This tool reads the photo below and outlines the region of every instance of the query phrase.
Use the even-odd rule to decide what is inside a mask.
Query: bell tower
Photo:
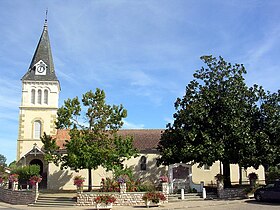
[[[26,73],[22,78],[22,97],[21,104],[19,108],[19,130],[17,144],[17,161],[24,157],[28,153],[35,149],[40,150],[43,144],[40,139],[44,132],[49,135],[55,135],[56,131],[55,124],[57,112],[60,89],[59,81],[56,76],[52,56],[50,43],[48,33],[47,18],[45,21],[43,31],[33,57],[30,65]]]

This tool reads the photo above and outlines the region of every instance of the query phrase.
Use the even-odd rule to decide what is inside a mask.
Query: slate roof
[[[53,60],[51,50],[50,42],[48,34],[47,20],[45,20],[43,31],[36,49],[29,68],[27,72],[22,78],[22,80],[43,81],[58,81],[58,80],[55,73]],[[35,64],[40,61],[41,59],[47,66],[46,75],[35,75]]]
[[[127,129],[122,130],[119,130],[118,133],[122,136],[132,136],[134,140],[133,143],[135,148],[136,148],[140,151],[156,151],[157,146],[160,140],[161,134],[164,130],[162,129]],[[70,140],[69,131],[70,130],[57,130],[57,134],[53,137],[57,139],[56,140],[57,145],[62,149],[64,149],[65,140]]]

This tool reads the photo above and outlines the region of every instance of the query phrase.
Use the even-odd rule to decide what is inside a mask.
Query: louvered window
[[[41,104],[42,102],[42,91],[40,90],[38,90],[38,101],[37,99],[38,104]]]
[[[48,104],[48,90],[44,90],[44,104]]]
[[[33,88],[31,91],[31,103],[34,104],[35,104],[35,90]]]

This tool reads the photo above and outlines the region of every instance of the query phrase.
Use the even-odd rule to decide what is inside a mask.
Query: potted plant
[[[163,183],[167,183],[169,180],[167,176],[166,175],[162,175],[161,177],[160,175],[160,182]]]
[[[12,190],[16,190],[18,187],[18,179],[19,175],[17,174],[12,174],[8,176],[10,177],[8,179],[10,180],[8,181],[12,183]]]
[[[151,204],[152,203],[158,206],[160,202],[161,201],[165,201],[166,199],[165,195],[163,193],[157,192],[148,192],[144,194],[142,198],[145,202],[147,208],[148,206],[148,209]]]
[[[18,182],[18,179],[19,175],[17,174],[13,174],[9,175],[9,178],[8,178],[11,183]]]
[[[98,196],[97,196],[94,200],[96,204],[96,209],[112,209],[113,204],[116,200],[117,199],[113,196],[109,195],[100,195]]]
[[[118,182],[120,187],[120,191],[121,193],[125,193],[126,191],[126,182],[125,178],[121,177],[120,176],[117,180],[117,182]]]
[[[77,187],[77,191],[79,192],[82,192],[83,190],[83,183],[85,180],[85,178],[80,175],[76,176],[74,178],[74,185],[78,186]]]
[[[29,179],[29,181],[30,185],[35,186],[36,186],[36,184],[41,182],[42,181],[42,177],[39,175],[35,175],[33,176]]]

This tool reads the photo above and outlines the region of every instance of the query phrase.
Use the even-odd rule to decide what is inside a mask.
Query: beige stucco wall
[[[19,115],[19,125],[17,147],[17,161],[21,158],[28,152],[32,149],[35,142],[40,149],[43,145],[40,139],[34,139],[34,122],[38,119],[41,123],[41,135],[45,132],[49,135],[55,135],[56,132],[55,125],[56,118],[58,105],[58,101],[60,89],[59,83],[56,81],[45,82],[29,81],[24,81],[22,84],[22,98]],[[37,104],[37,92],[38,88],[42,90],[42,104]],[[31,90],[35,88],[35,104],[31,104]],[[44,90],[48,90],[48,104],[44,104]]]
[[[192,168],[192,179],[195,184],[199,184],[202,180],[206,185],[215,185],[216,183],[215,177],[219,172],[220,174],[220,163],[221,162],[217,161],[210,167],[210,170],[204,170],[204,167],[198,167],[198,164],[193,165]],[[254,172],[259,175],[258,176],[260,181],[260,183],[264,183],[265,177],[264,167],[260,165],[259,169],[255,169],[252,167],[245,169],[247,170],[242,169],[242,179],[244,184],[249,181],[248,177],[249,173]],[[231,164],[230,167],[231,175],[230,173],[232,185],[233,184],[239,184],[239,176],[240,178],[239,170],[239,166],[236,164]]]
[[[159,182],[159,176],[167,173],[167,167],[162,166],[157,168],[156,163],[156,158],[159,156],[154,154],[141,154],[138,157],[129,159],[124,162],[124,166],[125,166],[133,170],[136,179],[140,178],[144,181],[148,180],[154,183]],[[73,184],[73,179],[76,175],[80,175],[86,178],[84,185],[88,185],[88,170],[80,170],[77,172],[68,168],[68,169],[61,170],[54,163],[50,163],[48,167],[48,189],[59,190],[61,189],[66,190],[72,190],[77,188]],[[92,182],[93,186],[100,186],[101,178],[112,177],[112,172],[106,172],[105,168],[100,167],[96,170],[92,170]],[[147,170],[143,171],[140,170],[140,165],[139,161],[142,155],[147,156]]]
[[[147,154],[142,153],[138,157],[129,159],[124,162],[124,166],[130,168],[134,173],[135,178],[139,178],[144,181],[148,180],[156,184],[159,180],[159,177],[168,173],[168,167],[163,166],[157,167],[156,162],[157,154]],[[49,164],[48,185],[48,189],[52,189],[57,190],[61,189],[68,190],[75,189],[75,186],[73,184],[73,178],[77,175],[81,175],[86,178],[85,185],[89,184],[88,183],[88,170],[81,170],[78,172],[69,169],[63,170],[51,163]],[[204,170],[204,168],[199,168],[197,164],[193,165],[191,172],[192,176],[192,180],[194,184],[199,184],[203,181],[205,185],[216,185],[215,177],[220,171],[220,162],[216,161],[210,168],[210,170]],[[112,177],[112,172],[106,172],[105,168],[100,167],[96,170],[92,171],[93,182],[93,186],[100,186],[101,178]],[[238,184],[239,180],[239,170],[238,165],[231,164],[231,178],[232,184]],[[245,171],[242,172],[247,174],[244,180],[248,180],[247,175],[252,172],[258,173],[260,180],[264,180],[264,169],[261,165],[258,170],[253,168],[249,168]],[[145,156],[147,159],[147,170],[143,171],[140,170],[140,160],[141,156]]]
[[[68,168],[68,169],[61,170],[59,166],[58,168],[55,164],[51,163],[50,162],[48,169],[49,169],[48,176],[48,189],[57,190],[73,190],[77,188],[73,184],[73,178],[78,175],[85,177],[85,180],[84,185],[88,186],[88,170],[80,170],[77,172]],[[95,186],[100,186],[101,179],[107,177],[112,177],[112,173],[111,172],[107,172],[104,168],[100,167],[96,170],[92,170],[92,185]]]
[[[124,165],[131,169],[134,173],[134,177],[138,179],[139,178],[143,180],[143,181],[148,180],[154,183],[156,183],[159,181],[159,177],[162,175],[167,175],[168,169],[168,167],[162,166],[157,167],[156,162],[156,158],[160,157],[156,154],[154,154],[140,153],[138,157],[129,159],[124,162]],[[140,170],[140,159],[143,155],[144,156],[148,159],[147,160],[146,170]]]
[[[198,167],[198,164],[194,164],[192,167],[192,180],[194,184],[199,184],[203,181],[205,185],[212,185],[215,183],[216,183],[214,178],[219,172],[220,174],[220,164],[217,160],[211,167],[210,165],[210,170],[204,170],[204,167]]]
[[[40,89],[41,89],[43,94],[44,90],[48,90],[48,94],[49,98],[48,103],[47,105],[41,104],[40,105],[40,106],[49,107],[58,107],[58,100],[59,96],[60,88],[58,81],[39,81],[41,82],[35,81],[24,81],[22,84],[22,97],[21,106],[32,107],[38,105],[37,102],[37,100],[35,100],[35,104],[31,104],[31,90],[34,89],[35,91],[35,99],[37,99],[37,90]]]

